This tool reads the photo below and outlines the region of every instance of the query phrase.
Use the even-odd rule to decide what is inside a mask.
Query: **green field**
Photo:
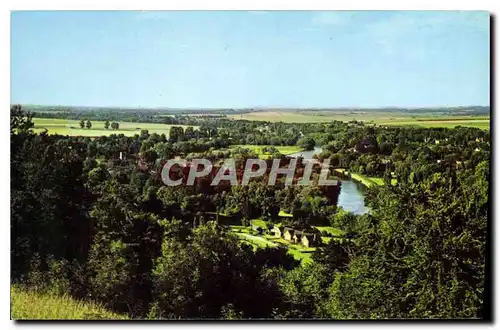
[[[255,246],[264,248],[267,247],[275,247],[278,245],[277,244],[270,241],[263,237],[253,235],[246,233],[236,233],[237,236],[242,239],[249,242],[250,243]]]
[[[285,211],[280,210],[278,216],[281,217],[293,217],[293,215],[289,213],[283,212]]]
[[[70,320],[113,319],[127,319],[127,317],[110,312],[92,302],[81,302],[67,296],[62,297],[47,293],[41,293],[24,290],[12,285],[10,290],[11,296],[11,318],[15,320]]]
[[[288,241],[282,238],[278,238],[272,235],[256,235],[252,234],[252,230],[248,227],[240,226],[231,226],[231,230],[243,241],[250,244],[256,248],[277,247],[279,245],[286,246],[288,250],[288,254],[294,257],[295,259],[304,263],[308,263],[312,261],[311,254],[316,248],[309,248],[299,245],[292,244]],[[262,224],[259,222],[255,222],[255,220],[252,220],[253,224],[258,225]],[[263,220],[256,220],[261,221]]]
[[[377,125],[384,126],[384,125],[391,126],[419,126],[429,128],[434,127],[438,127],[453,128],[457,126],[474,127],[482,129],[489,130],[490,126],[490,120],[486,119],[450,120],[445,119],[441,120],[417,120],[411,121],[389,122],[376,122]]]
[[[171,125],[155,123],[120,122],[118,131],[110,128],[106,130],[104,127],[104,121],[91,121],[92,125],[91,129],[84,128],[80,128],[79,120],[54,119],[52,118],[34,118],[33,121],[35,125],[34,132],[43,132],[46,128],[49,134],[54,134],[76,136],[105,136],[113,134],[123,134],[126,136],[133,136],[136,134],[140,134],[141,130],[146,129],[150,134],[153,133],[163,134],[168,135],[171,126],[180,126],[184,128],[189,126],[177,125]]]
[[[250,221],[251,225],[263,228],[263,229],[267,229],[267,225],[266,221],[259,219],[255,219]]]
[[[294,153],[299,152],[303,149],[302,148],[298,146],[286,146],[256,145],[235,145],[230,147],[233,149],[238,148],[242,148],[249,149],[253,151],[258,154],[259,158],[266,158],[271,154],[262,152],[262,148],[267,147],[273,147],[279,151],[280,153],[285,155]]]
[[[314,247],[307,247],[297,244],[293,244],[283,238],[279,238],[271,235],[264,235],[268,240],[272,242],[276,242],[287,247],[288,249],[288,253],[292,256],[297,260],[305,264],[309,263],[313,261],[311,255],[317,249]]]
[[[254,235],[252,230],[250,227],[240,226],[230,226],[231,230],[242,240],[250,244],[256,248],[275,247],[279,245],[287,247],[288,253],[296,259],[304,264],[312,262],[312,253],[317,249],[314,247],[306,247],[299,244],[293,244],[281,237],[276,237],[272,234]],[[342,230],[327,226],[314,227],[321,232],[331,234],[337,236],[343,235]],[[266,229],[267,225],[266,221],[259,219],[254,219],[249,222],[254,226],[257,226]],[[332,237],[321,237],[322,241],[326,244]]]
[[[355,173],[351,173],[351,179],[355,181],[359,182],[368,187],[370,187],[376,185],[383,185],[384,183],[383,178],[371,177]]]
[[[254,112],[227,116],[234,119],[258,120],[274,122],[303,123],[313,123],[328,122],[336,120],[345,122],[354,120],[385,126],[412,125],[426,127],[446,127],[451,128],[458,126],[476,127],[482,129],[489,129],[490,121],[489,116],[471,116],[431,115],[427,114],[417,115],[410,115],[401,113],[381,112],[359,111],[342,111],[310,110],[308,111],[268,111]]]

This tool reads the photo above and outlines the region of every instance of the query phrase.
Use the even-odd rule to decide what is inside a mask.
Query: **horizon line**
[[[203,110],[221,111],[228,110],[232,110],[236,111],[241,110],[385,110],[390,109],[394,110],[403,109],[420,110],[433,109],[457,109],[479,107],[491,107],[491,105],[455,105],[415,106],[396,106],[390,105],[386,106],[370,107],[343,106],[325,107],[305,107],[283,106],[256,106],[234,107],[179,107],[157,106],[122,106],[116,105],[112,106],[98,105],[79,105],[57,104],[41,104],[19,103],[14,102],[9,105],[16,105],[38,107],[58,107],[81,108],[91,108],[126,109],[163,110],[186,110],[190,111]]]

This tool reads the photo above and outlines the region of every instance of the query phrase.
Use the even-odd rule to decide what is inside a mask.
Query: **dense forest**
[[[151,112],[85,111],[66,117],[57,112],[42,115],[83,120],[136,121],[183,125],[171,128],[168,134],[150,134],[146,129],[132,137],[116,134],[98,137],[65,136],[33,133],[33,114],[14,104],[10,109],[11,187],[11,283],[35,290],[68,293],[76,299],[97,301],[111,311],[142,319],[246,319],[250,318],[295,319],[482,318],[490,316],[487,247],[490,243],[489,205],[491,148],[489,131],[472,128],[429,128],[367,125],[361,122],[292,123],[234,120],[221,115],[191,116],[184,114],[161,116]],[[383,178],[386,184],[366,189],[366,202],[371,211],[361,216],[346,212],[337,205],[338,190],[327,191],[318,186],[285,186],[283,177],[273,186],[269,186],[265,177],[252,180],[249,185],[207,188],[201,179],[195,186],[166,186],[161,179],[161,169],[166,160],[178,157],[187,159],[206,158],[215,163],[232,157],[240,167],[248,159],[260,157],[253,150],[236,145],[265,145],[270,158],[288,159],[275,146],[323,147],[318,160],[330,159],[331,167]],[[346,234],[319,246],[312,255],[313,263],[300,263],[282,247],[255,248],[241,240],[230,229],[229,224],[249,226],[249,220],[255,218],[306,230],[316,226],[332,226]],[[280,212],[289,213],[290,217],[280,217]]]

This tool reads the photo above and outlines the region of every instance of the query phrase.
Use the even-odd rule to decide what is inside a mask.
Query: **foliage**
[[[74,300],[93,301],[111,311],[134,318],[201,318],[224,319],[259,318],[380,318],[480,318],[487,315],[485,276],[490,177],[490,132],[472,128],[379,127],[356,122],[294,123],[230,120],[225,115],[207,116],[172,115],[162,117],[157,112],[93,111],[64,112],[63,117],[94,124],[84,129],[95,137],[51,135],[33,128],[33,114],[24,112],[20,106],[11,106],[11,283],[20,283],[31,290]],[[286,160],[282,153],[287,148],[313,148],[317,144],[324,148],[318,159],[329,158],[339,176],[357,174],[359,178],[373,182],[366,190],[366,202],[371,211],[363,215],[350,214],[337,207],[338,187],[328,191],[317,186],[285,186],[281,178],[275,186],[267,186],[267,177],[252,180],[247,186],[211,186],[207,180],[200,180],[193,186],[164,186],[161,179],[161,165],[168,159],[206,157],[216,164],[231,156],[240,167],[260,153]],[[279,224],[331,236],[323,245],[308,249],[262,235],[249,235],[251,219],[262,219],[252,224]],[[95,135],[107,122],[113,130],[102,136]],[[21,317],[52,315],[45,312],[30,314],[22,312]],[[162,128],[138,124],[153,121]],[[236,234],[227,229],[230,225],[239,226]]]

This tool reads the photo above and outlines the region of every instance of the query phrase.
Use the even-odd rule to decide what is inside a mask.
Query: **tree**
[[[150,149],[141,153],[142,158],[147,162],[150,163],[154,163],[155,161],[158,157],[158,155],[156,151],[152,149]]]
[[[106,130],[107,129],[110,127],[110,122],[107,120],[106,120],[104,125]]]
[[[305,150],[313,150],[315,145],[315,142],[313,138],[309,137],[302,137],[302,138],[298,140],[297,145],[304,149]]]
[[[130,184],[121,182],[115,177],[105,182],[101,196],[94,204],[90,214],[93,220],[93,244],[88,258],[89,284],[92,297],[109,308],[133,316],[143,316],[147,313],[151,298],[151,280],[152,262],[159,254],[162,234],[158,218],[155,214],[144,212],[138,202],[138,192],[143,185],[141,181],[142,173],[136,173],[134,182]]]
[[[13,278],[18,279],[29,272],[30,262],[37,254],[41,261],[42,265],[46,265],[48,258],[65,259],[69,262],[83,262],[87,255],[90,239],[90,225],[89,220],[81,210],[85,210],[92,200],[83,182],[83,162],[86,151],[80,143],[64,137],[53,137],[42,134],[17,134],[11,136],[11,246],[12,270]]]
[[[34,114],[29,112],[23,112],[21,105],[12,105],[10,109],[10,130],[11,134],[15,133],[25,133],[29,131],[34,125],[32,119]]]
[[[85,122],[82,118],[82,120],[80,120],[79,124],[82,129],[85,127]]]
[[[341,243],[338,239],[332,238],[325,247],[318,247],[313,254],[313,258],[315,262],[322,264],[326,270],[326,274],[331,277],[331,281],[333,281],[333,277],[335,272],[343,272],[346,270],[350,260],[348,255],[352,254],[352,248],[348,241],[345,241]]]
[[[348,271],[337,275],[330,287],[327,308],[329,317],[338,318],[481,318],[485,312],[485,246],[487,231],[489,164],[485,161],[473,169],[459,172],[439,173],[417,182],[395,187],[385,186],[379,187],[380,193],[372,196],[373,215],[376,220],[366,232],[357,240],[358,246],[356,255],[349,264]]]
[[[273,308],[279,305],[281,294],[273,282],[262,275],[265,270],[281,267],[288,269],[297,265],[286,253],[286,249],[260,249],[254,252],[250,245],[242,243],[223,227],[209,221],[206,225],[201,225],[194,229],[190,240],[184,242],[172,237],[164,237],[161,254],[155,261],[153,273],[153,310],[155,318],[219,318],[228,317],[228,306],[232,315],[236,314],[244,318],[270,318]],[[254,288],[250,294],[249,288]]]
[[[176,126],[174,126],[170,128],[169,133],[169,141],[171,142],[175,142],[184,141],[185,137],[184,134],[184,130],[182,127]]]
[[[389,185],[391,184],[392,180],[392,176],[391,171],[389,167],[386,167],[385,171],[384,172],[383,181],[384,179],[384,184]]]
[[[249,225],[249,215],[250,211],[249,206],[249,186],[232,186],[231,192],[232,194],[232,199],[233,203],[236,208],[242,215],[241,223],[244,227]]]
[[[86,126],[89,130],[92,126],[92,124],[89,119],[88,121],[87,119]]]
[[[186,140],[191,140],[189,139],[195,138],[194,129],[194,128],[190,126],[186,128],[185,132],[185,136]]]
[[[327,295],[327,273],[323,265],[318,263],[310,263],[285,272],[277,269],[268,271],[267,276],[271,277],[279,289],[281,298],[280,303],[276,305],[273,311],[273,317],[279,319],[307,319],[321,316],[321,305]]]
[[[142,129],[140,133],[140,139],[143,140],[147,139],[149,136],[149,131],[146,129]]]

